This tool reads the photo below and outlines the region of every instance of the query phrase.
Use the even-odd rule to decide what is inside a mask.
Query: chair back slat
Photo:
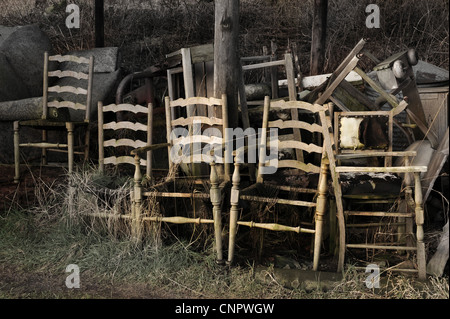
[[[79,57],[72,55],[49,55],[47,51],[44,55],[44,77],[43,100],[43,118],[47,120],[48,112],[48,107],[63,108],[71,109],[77,111],[83,111],[83,119],[88,122],[90,118],[90,106],[92,98],[93,74],[94,57],[89,58]],[[49,70],[49,62],[58,62],[59,64],[55,70]],[[49,86],[50,78],[57,78],[55,86]],[[75,65],[85,65],[82,71]],[[85,96],[84,100],[80,100],[80,96]],[[70,68],[78,68],[75,70]]]
[[[266,151],[276,145],[279,154],[272,154],[270,161],[265,151],[260,151],[257,182],[263,182],[263,168],[274,165],[278,168],[297,169],[307,173],[320,173],[320,163],[315,163],[316,157],[306,155],[314,153],[323,155],[324,151],[323,144],[323,130],[322,123],[319,119],[319,113],[325,111],[328,107],[316,104],[312,104],[302,101],[290,101],[280,100],[272,101],[267,97],[265,98],[262,129],[266,129],[266,133],[270,133],[269,129],[277,129],[278,137],[275,139],[266,135],[261,136],[260,143]],[[285,159],[281,153],[292,149],[291,156]],[[269,119],[273,113],[277,113],[278,119],[269,121]],[[296,139],[295,130],[299,130],[301,135],[301,139]],[[298,157],[299,152],[297,150],[301,151],[302,157]],[[313,117],[312,123],[306,122]],[[320,161],[322,156],[317,159]]]
[[[226,96],[222,94],[222,98],[192,97],[171,101],[169,97],[165,97],[166,125],[167,140],[171,143],[168,147],[169,157],[169,166],[172,167],[174,163],[180,163],[187,164],[190,168],[192,174],[198,174],[194,171],[200,169],[200,163],[209,163],[212,159],[208,150],[203,149],[207,145],[214,148],[218,153],[214,155],[214,160],[218,163],[223,163],[225,156],[222,146],[228,138],[226,137],[228,124],[227,117],[227,103]],[[177,110],[187,114],[187,106],[205,105],[210,109],[214,108],[216,112],[213,116],[209,117],[198,115],[194,106],[192,116],[177,116]],[[229,176],[229,164],[226,162],[224,170],[226,176]]]
[[[104,106],[102,102],[98,102],[98,118],[99,158],[99,165],[100,171],[104,171],[104,166],[108,164],[116,165],[123,164],[128,164],[135,165],[134,157],[129,153],[134,149],[147,146],[150,142],[149,140],[151,128],[151,115],[153,111],[151,102],[145,107],[140,105],[124,104],[112,104]],[[110,113],[115,114],[121,112],[123,118],[127,118],[126,114],[128,113],[130,118],[122,121],[111,120],[105,124],[105,114]],[[147,151],[147,159],[140,159],[140,164],[147,167],[147,173],[150,174],[149,170],[151,167],[151,153]],[[143,114],[147,115],[144,121],[138,122],[138,114]],[[105,149],[112,149],[111,156],[105,156]],[[141,131],[148,134],[138,135]]]

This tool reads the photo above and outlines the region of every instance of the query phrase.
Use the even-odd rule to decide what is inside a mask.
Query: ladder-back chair
[[[132,150],[152,144],[152,130],[153,110],[152,103],[148,103],[147,107],[139,105],[125,104],[111,104],[106,106],[100,101],[98,104],[98,132],[99,154],[99,170],[104,173],[106,165],[111,164],[117,166],[120,164],[129,164],[134,166],[135,162],[134,157],[130,153]],[[140,160],[140,165],[146,167],[146,174],[151,180],[152,160],[152,156],[151,151],[147,151],[143,159]],[[124,119],[121,121],[116,121],[114,116],[108,116],[108,114],[116,115],[119,111]],[[104,120],[108,118],[112,120]]]
[[[267,95],[264,101],[263,128],[259,143],[260,148],[258,162],[257,183],[240,190],[240,174],[239,170],[242,160],[242,148],[235,151],[235,167],[232,179],[230,222],[230,230],[228,260],[229,264],[233,262],[236,242],[237,226],[253,227],[275,231],[281,231],[314,234],[313,270],[318,270],[323,223],[323,217],[325,213],[327,185],[327,163],[321,159],[324,149],[322,143],[322,127],[317,120],[317,113],[326,107],[319,105],[314,105],[300,101],[270,101]],[[262,221],[245,220],[239,217],[239,201],[245,201],[286,205],[296,207],[291,214],[282,220],[297,224],[293,225],[281,224],[277,222],[277,216],[272,217],[268,222]],[[315,226],[309,228],[301,226],[299,221],[311,209],[314,216]],[[296,179],[306,178],[307,182],[303,185],[290,185],[282,171],[298,173],[290,176]],[[287,135],[279,135],[277,139],[267,139],[267,132],[270,128],[280,131],[289,131]],[[305,141],[306,132],[312,136],[310,144],[297,140],[293,133],[294,129],[301,130],[303,139]],[[294,149],[291,159],[278,159],[282,149]],[[272,111],[285,112],[278,120],[269,120],[269,113]],[[277,152],[273,158],[266,157],[266,150],[271,147],[276,147]],[[276,173],[265,176],[263,170],[274,164]],[[314,118],[312,123],[298,119],[298,114]],[[302,156],[302,161],[295,157],[299,149],[305,155],[307,153],[311,156]],[[319,154],[319,163],[314,164],[314,154]],[[290,119],[293,112],[295,112],[297,119]],[[285,198],[293,194],[296,198]],[[243,149],[251,149],[251,145]],[[264,197],[264,193],[271,194]],[[311,158],[305,162],[306,157]]]
[[[222,218],[221,213],[222,193],[229,181],[229,171],[228,166],[225,162],[226,153],[221,153],[226,140],[227,116],[227,105],[226,94],[219,98],[193,97],[171,101],[169,97],[165,98],[166,125],[167,143],[150,145],[136,149],[132,153],[135,157],[135,195],[134,205],[136,229],[140,229],[142,223],[150,222],[182,224],[214,224],[215,242],[217,253],[217,261],[222,263]],[[167,146],[169,165],[169,174],[165,180],[149,187],[143,187],[141,182],[142,178],[139,166],[141,153]],[[177,199],[190,199],[192,203],[200,201],[212,204],[212,218],[204,218],[193,216],[179,215],[174,206]],[[157,215],[144,205],[144,198],[157,198],[162,209],[161,215]],[[195,116],[195,109],[200,105],[215,110],[216,117]],[[188,105],[194,112],[194,116],[186,116]],[[209,174],[204,174],[205,163],[209,163]],[[138,237],[143,235],[137,232]],[[180,111],[182,115],[177,115]],[[167,201],[168,198],[173,200]]]
[[[383,250],[406,252],[416,251],[419,278],[425,278],[425,255],[423,227],[424,219],[420,174],[427,171],[427,166],[411,166],[411,158],[417,154],[412,151],[396,151],[392,150],[393,138],[393,117],[398,114],[408,105],[403,100],[399,106],[389,111],[339,112],[334,113],[335,124],[333,129],[330,113],[321,113],[321,121],[326,124],[324,134],[336,202],[339,233],[339,252],[338,271],[343,271],[346,252],[349,249],[365,249],[366,253]],[[394,166],[392,163],[392,157],[404,157],[404,166]],[[398,266],[390,269],[409,271]],[[416,233],[412,232],[414,220],[416,225]],[[414,183],[410,182],[410,174],[414,175]],[[349,241],[350,239],[361,241],[357,243]],[[378,163],[377,157],[385,160]],[[414,187],[414,200],[411,194]],[[380,244],[377,239],[384,240]],[[362,243],[361,236],[365,237]]]
[[[46,51],[44,55],[43,108],[43,114],[41,119],[14,121],[14,150],[15,172],[14,182],[18,183],[20,178],[20,148],[25,147],[32,147],[42,149],[42,164],[47,166],[47,151],[62,151],[68,153],[68,169],[70,174],[73,170],[74,160],[74,154],[79,154],[84,155],[84,160],[88,160],[89,150],[89,137],[90,107],[92,96],[94,57],[87,58],[68,55],[50,55]],[[20,140],[20,127],[29,127],[38,130],[42,132],[42,139],[38,142],[25,142]],[[51,142],[47,141],[48,131],[62,131],[67,133],[67,143]],[[50,82],[51,78],[71,78],[79,84],[79,86],[60,85],[50,86]],[[80,126],[84,131],[84,143],[77,146],[74,145],[74,130]],[[63,66],[73,64],[85,66],[83,72],[66,70]],[[49,63],[59,63],[59,69],[50,72]],[[76,97],[79,95],[86,95],[85,102],[80,103]],[[76,113],[80,113],[80,120],[70,120],[71,116]],[[71,99],[66,98],[70,95]]]

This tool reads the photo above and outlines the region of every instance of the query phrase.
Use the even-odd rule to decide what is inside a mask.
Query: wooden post
[[[237,94],[239,87],[239,71],[240,65],[238,41],[239,29],[239,0],[215,0],[215,24],[214,47],[214,96],[218,98],[223,94],[227,94],[228,103],[229,127],[234,128],[238,127],[238,98]]]
[[[104,47],[104,0],[95,0],[95,10],[94,8],[95,14],[95,47]]]
[[[312,38],[311,48],[310,71],[310,75],[317,75],[323,73],[323,71],[325,52],[326,28],[327,24],[327,16],[328,0],[314,0],[314,10],[313,17]]]

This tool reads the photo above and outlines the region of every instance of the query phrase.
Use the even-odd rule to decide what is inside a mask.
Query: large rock
[[[19,28],[20,28],[19,26],[13,27],[4,26],[0,25],[0,47],[4,41],[14,32]]]
[[[29,93],[29,97],[33,97],[42,96],[43,71],[44,51],[51,51],[51,44],[47,35],[36,25],[26,25],[18,28],[9,34],[9,36],[0,44],[0,54],[4,55],[8,61],[10,66],[14,71],[16,76],[22,81]]]
[[[25,98],[30,97],[30,93],[27,87],[23,82],[14,69],[10,64],[5,54],[0,52],[0,102],[5,101],[16,100]]]
[[[119,51],[118,47],[107,47],[103,48],[95,48],[88,50],[67,52],[68,55],[74,55],[79,57],[90,58],[90,56],[94,56],[94,73],[110,73],[116,71],[118,67],[119,63]],[[83,70],[79,68],[80,64],[75,63],[71,62],[68,62],[63,64],[62,68],[67,68],[79,72]]]
[[[43,113],[43,97],[34,97],[30,98],[0,102],[0,108],[1,120],[4,121],[29,120],[41,118]],[[69,119],[68,114],[65,109],[58,109],[50,107],[48,110],[48,119],[57,119],[63,121]]]

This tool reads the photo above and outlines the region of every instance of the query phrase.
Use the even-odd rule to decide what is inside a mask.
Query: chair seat
[[[59,121],[47,119],[36,119],[34,120],[29,120],[19,121],[19,125],[22,126],[34,127],[35,128],[51,130],[52,129],[62,129],[66,127],[66,123],[69,123],[64,121]],[[74,122],[69,121],[75,126],[79,126],[88,125],[88,122],[84,121]]]
[[[380,195],[385,194],[391,196],[395,194],[396,197],[401,191],[402,180],[398,175],[387,173],[340,173],[342,193],[344,195],[362,195],[367,194]]]

